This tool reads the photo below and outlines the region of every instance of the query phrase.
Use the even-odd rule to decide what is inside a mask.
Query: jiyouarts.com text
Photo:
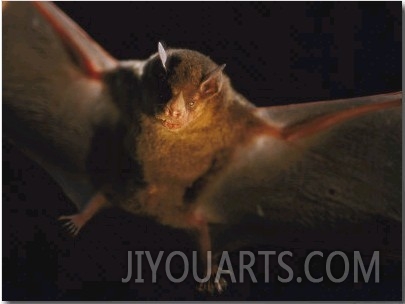
[[[207,252],[205,269],[201,272],[201,257],[193,250],[191,258],[181,251],[175,251],[168,253],[161,251],[156,255],[148,251],[128,251],[127,258],[127,275],[120,280],[125,284],[132,280],[136,283],[145,283],[147,279],[143,278],[143,270],[149,270],[151,283],[156,283],[158,270],[160,274],[163,272],[171,282],[181,283],[192,273],[194,280],[202,284],[213,278],[217,283],[223,277],[234,283],[243,283],[247,278],[254,283],[258,282],[255,272],[258,266],[262,267],[259,271],[263,276],[266,283],[274,279],[282,283],[288,283],[294,281],[300,283],[305,279],[312,283],[322,283],[325,279],[335,283],[340,283],[350,279],[353,283],[363,282],[379,282],[380,270],[379,252],[375,251],[370,258],[364,259],[359,251],[355,251],[349,254],[341,251],[336,251],[325,253],[318,251],[309,252],[304,258],[302,268],[299,276],[294,273],[295,267],[291,264],[293,255],[292,251],[259,251],[254,253],[250,251],[239,251],[236,266],[235,259],[231,259],[230,254],[225,250],[217,259],[216,267],[212,267],[212,252]],[[172,264],[175,259],[181,266],[181,271],[172,272]],[[274,264],[283,271],[274,271]],[[262,263],[256,263],[259,257]],[[340,267],[337,272],[336,268],[338,263]],[[321,264],[322,272],[318,271]]]

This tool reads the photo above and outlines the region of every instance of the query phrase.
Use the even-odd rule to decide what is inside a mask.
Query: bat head
[[[219,66],[206,56],[198,52],[184,49],[175,49],[165,50],[159,42],[158,53],[151,57],[145,66],[141,80],[144,91],[141,98],[144,112],[155,120],[164,127],[172,131],[179,131],[201,120],[205,114],[215,109],[215,105],[220,101],[218,97],[223,89],[224,79],[223,70],[225,65]]]

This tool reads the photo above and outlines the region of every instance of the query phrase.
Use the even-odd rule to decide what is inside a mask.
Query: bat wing
[[[301,234],[310,235],[303,247],[312,244],[336,244],[329,239],[336,233],[345,241],[350,235],[367,236],[372,239],[366,246],[371,249],[377,242],[374,233],[382,229],[380,223],[384,221],[393,234],[394,225],[400,232],[401,220],[401,180],[402,174],[401,143],[402,109],[401,105],[402,93],[396,93],[350,99],[257,109],[257,114],[267,121],[276,135],[259,135],[250,144],[239,150],[230,169],[202,200],[205,213],[211,216],[212,222],[226,223],[226,232],[219,233],[214,242],[220,247],[230,245],[237,238],[230,236],[237,234],[238,243],[250,244],[261,243],[273,244],[290,242]],[[346,241],[346,247],[355,248],[359,244]],[[400,250],[400,234],[394,246]]]
[[[5,137],[11,140],[25,152],[44,167],[58,182],[74,202],[79,206],[86,201],[93,191],[83,172],[86,155],[88,155],[95,128],[101,125],[114,125],[118,118],[118,111],[102,79],[102,74],[117,67],[118,62],[97,44],[76,24],[53,4],[49,2],[3,2],[3,129]]]

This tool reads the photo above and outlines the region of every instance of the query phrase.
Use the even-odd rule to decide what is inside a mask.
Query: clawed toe
[[[60,221],[67,221],[67,222],[63,224],[63,225],[69,233],[73,236],[77,236],[79,232],[85,223],[86,222],[79,213],[74,215],[66,216],[61,216],[57,219]]]

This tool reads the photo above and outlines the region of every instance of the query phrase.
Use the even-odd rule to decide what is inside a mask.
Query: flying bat
[[[288,243],[290,237],[306,232],[324,230],[326,239],[338,231],[344,235],[354,227],[374,223],[376,218],[401,223],[401,158],[400,154],[401,134],[401,92],[350,99],[266,108],[257,108],[247,103],[241,115],[254,125],[251,129],[239,131],[247,139],[234,144],[229,163],[213,175],[213,182],[206,184],[190,204],[203,223],[202,243],[213,242],[209,247],[219,251],[235,246],[258,243]],[[170,65],[170,52],[159,46],[158,56],[146,60],[118,61],[106,52],[70,19],[51,3],[40,2],[36,3],[4,3],[3,34],[3,122],[5,136],[46,169],[59,184],[79,210],[86,210],[86,205],[98,191],[88,174],[87,163],[97,137],[111,140],[104,143],[105,147],[120,145],[105,134],[113,134],[123,121],[131,120],[124,114],[131,113],[119,88],[110,90],[113,79],[105,77],[130,66],[136,82],[145,75],[148,62],[161,62],[164,71]],[[161,223],[174,226],[167,216],[173,209],[167,208],[154,215]],[[160,116],[160,121],[171,129],[177,127],[176,123]],[[205,80],[217,79],[223,67],[212,70],[213,74]],[[147,87],[147,81],[134,85],[135,90],[142,91]],[[207,91],[219,90],[215,80]],[[241,125],[241,120],[234,120],[235,132]],[[228,236],[229,230],[233,234],[238,231],[237,238]],[[145,192],[154,192],[153,186]],[[154,156],[160,157],[158,150]]]

